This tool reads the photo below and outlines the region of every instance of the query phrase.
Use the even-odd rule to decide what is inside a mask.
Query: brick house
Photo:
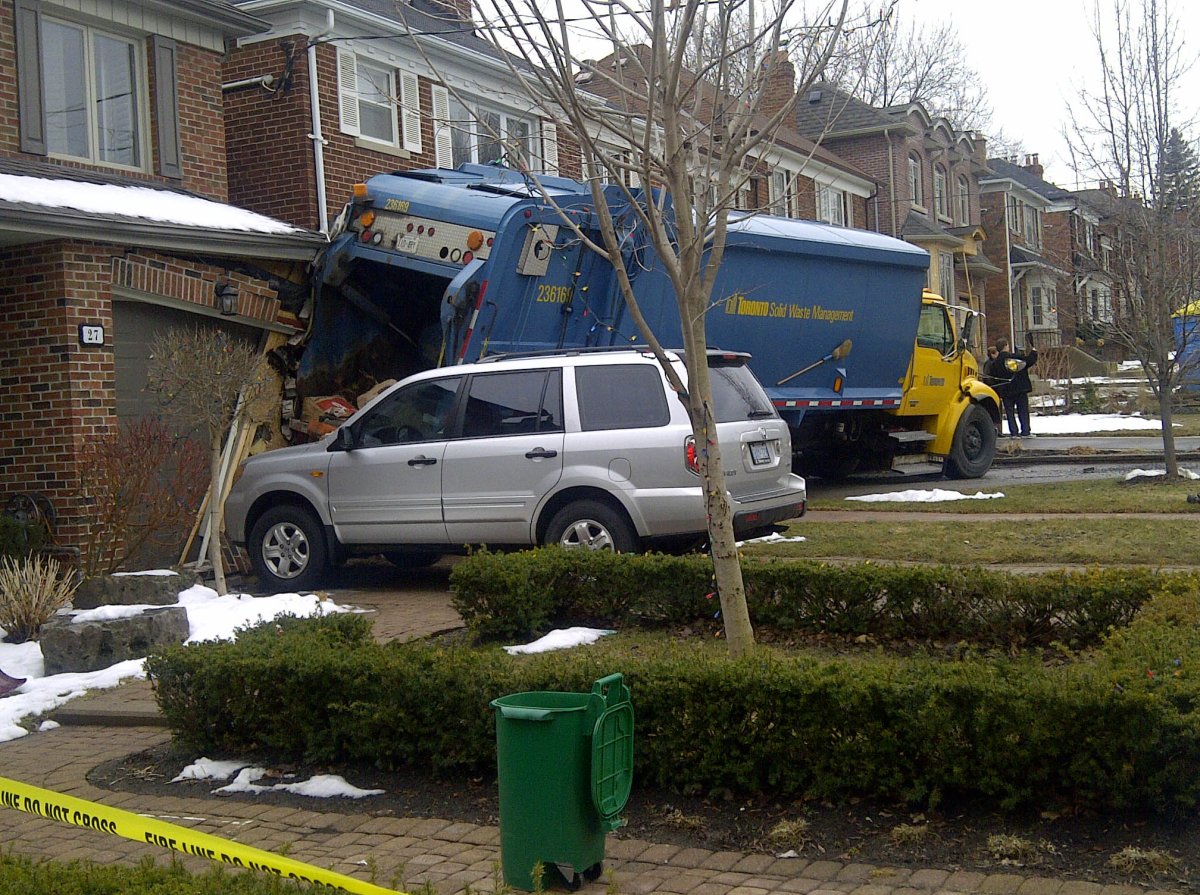
[[[1099,263],[1098,214],[1068,191],[1044,180],[1037,155],[1028,155],[1023,165],[998,157],[987,162],[992,173],[981,178],[984,226],[989,235],[988,249],[1001,268],[989,292],[988,309],[990,339],[1006,336],[1018,347],[1030,341],[1039,349],[1074,344],[1076,336],[1077,296],[1101,287],[1103,276]]]
[[[817,83],[798,99],[794,129],[871,177],[878,186],[868,204],[867,218],[855,225],[907,240],[930,251],[929,286],[950,302],[983,311],[986,303],[985,280],[998,269],[983,251],[985,232],[980,216],[979,178],[985,171],[986,140],[980,134],[957,131],[944,119],[932,117],[919,103],[883,108],[872,107],[829,83]]]
[[[301,270],[325,241],[317,234],[229,206],[220,84],[224,41],[263,29],[263,23],[219,0],[170,3],[153,0],[1,0],[0,15],[0,104],[7,126],[0,133],[0,355],[6,404],[0,424],[0,502],[33,491],[47,497],[59,515],[58,540],[68,546],[79,543],[78,451],[89,438],[157,410],[144,390],[149,341],[156,331],[183,324],[222,328],[233,336],[256,342],[279,325],[280,296],[293,266]]]
[[[514,152],[533,170],[579,177],[579,153],[560,135],[557,123],[537,115],[515,84],[506,60],[470,28],[470,2],[457,7],[432,0],[399,4],[386,0],[240,0],[237,5],[270,25],[258,33],[239,36],[226,61],[224,99],[232,202],[305,227],[326,230],[350,197],[353,184],[383,171],[456,166],[465,161],[485,163],[502,159],[515,166]],[[409,34],[420,34],[425,56]]]

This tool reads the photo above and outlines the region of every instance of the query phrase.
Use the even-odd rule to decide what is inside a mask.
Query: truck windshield
[[[773,418],[777,415],[762,387],[746,365],[710,365],[710,376],[713,390],[714,410],[717,423]]]

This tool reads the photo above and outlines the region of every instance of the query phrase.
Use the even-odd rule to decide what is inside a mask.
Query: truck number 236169
[[[569,302],[571,298],[573,289],[569,286],[561,285],[538,284],[536,297],[535,301],[541,303],[556,303],[565,304]]]

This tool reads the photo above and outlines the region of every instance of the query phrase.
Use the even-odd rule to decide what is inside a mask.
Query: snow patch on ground
[[[1136,478],[1143,477],[1160,477],[1166,475],[1166,469],[1154,470],[1134,469],[1124,476],[1124,481],[1130,481]],[[1195,480],[1200,479],[1200,475],[1191,470],[1180,467],[1179,470],[1179,475],[1184,478]]]
[[[503,647],[510,655],[529,654],[538,653],[590,644],[604,636],[615,632],[610,630],[581,627],[573,627],[566,629],[555,629],[532,643],[521,645],[507,646]]]
[[[1031,419],[1031,430],[1037,435],[1053,435],[1084,434],[1102,432],[1144,430],[1162,430],[1161,420],[1134,415],[1116,414],[1071,414],[1032,414]]]
[[[125,680],[145,677],[144,659],[132,659],[99,671],[45,676],[43,657],[39,643],[9,644],[0,642],[0,669],[10,676],[27,679],[25,684],[0,700],[0,742],[22,737],[31,732],[19,723],[29,717],[46,713],[91,690],[115,687]],[[233,639],[237,629],[287,614],[305,617],[349,610],[312,594],[280,594],[268,597],[254,597],[243,594],[218,595],[212,588],[196,585],[180,592],[178,604],[186,609],[189,622],[189,643],[219,639]],[[115,618],[158,607],[116,606],[70,613],[74,621]],[[144,574],[175,574],[157,569]]]
[[[806,541],[806,537],[802,536],[785,536],[777,532],[773,532],[767,535],[743,541],[737,541],[735,546],[740,547],[747,545],[773,543],[783,543],[802,542]]]
[[[362,789],[354,786],[338,775],[317,775],[305,781],[270,785],[262,785],[255,782],[268,774],[266,769],[259,767],[246,767],[239,763],[241,769],[233,782],[212,791],[216,793],[240,793],[259,794],[267,792],[286,792],[314,798],[332,798],[336,797],[358,799],[385,793],[383,789]]]
[[[993,499],[1005,497],[1004,493],[1000,492],[987,493],[980,491],[972,495],[965,494],[958,491],[935,488],[933,489],[912,489],[903,491],[846,497],[846,501],[873,502],[907,502],[924,503],[978,499]]]
[[[202,757],[183,768],[179,774],[169,782],[173,783],[188,780],[205,780],[224,781],[246,766],[246,762],[233,760],[214,760]]]

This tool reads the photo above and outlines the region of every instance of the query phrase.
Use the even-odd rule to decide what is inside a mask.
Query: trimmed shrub
[[[337,616],[256,628],[235,643],[208,643],[169,649],[147,663],[165,714],[177,736],[197,749],[271,753],[318,762],[361,762],[384,766],[416,765],[444,772],[484,773],[494,768],[494,714],[487,703],[502,694],[534,690],[588,691],[593,680],[620,670],[634,693],[636,779],[688,792],[885,798],[930,805],[949,793],[978,797],[996,806],[1011,807],[1059,799],[1090,808],[1170,809],[1197,805],[1200,793],[1200,678],[1191,664],[1200,653],[1200,590],[1176,585],[1148,605],[1128,629],[1113,635],[1096,653],[1053,667],[1031,657],[992,660],[891,657],[880,653],[836,658],[761,648],[748,660],[729,660],[723,644],[642,634],[619,634],[585,649],[512,658],[498,648],[442,647],[432,643],[375,644],[362,618]]]
[[[1094,644],[1111,628],[1126,625],[1154,587],[1168,576],[1138,569],[1102,569],[1021,576],[981,569],[863,564],[839,566],[807,561],[743,561],[743,575],[750,612],[755,624],[785,632],[823,633],[972,643],[1006,650],[1061,642],[1076,648]],[[717,610],[710,561],[704,556],[626,555],[549,548],[510,554],[474,553],[451,572],[454,606],[480,639],[520,638],[570,619],[589,619],[608,624],[648,626],[690,624],[713,618]],[[1182,581],[1199,582],[1191,575],[1174,575]]]

